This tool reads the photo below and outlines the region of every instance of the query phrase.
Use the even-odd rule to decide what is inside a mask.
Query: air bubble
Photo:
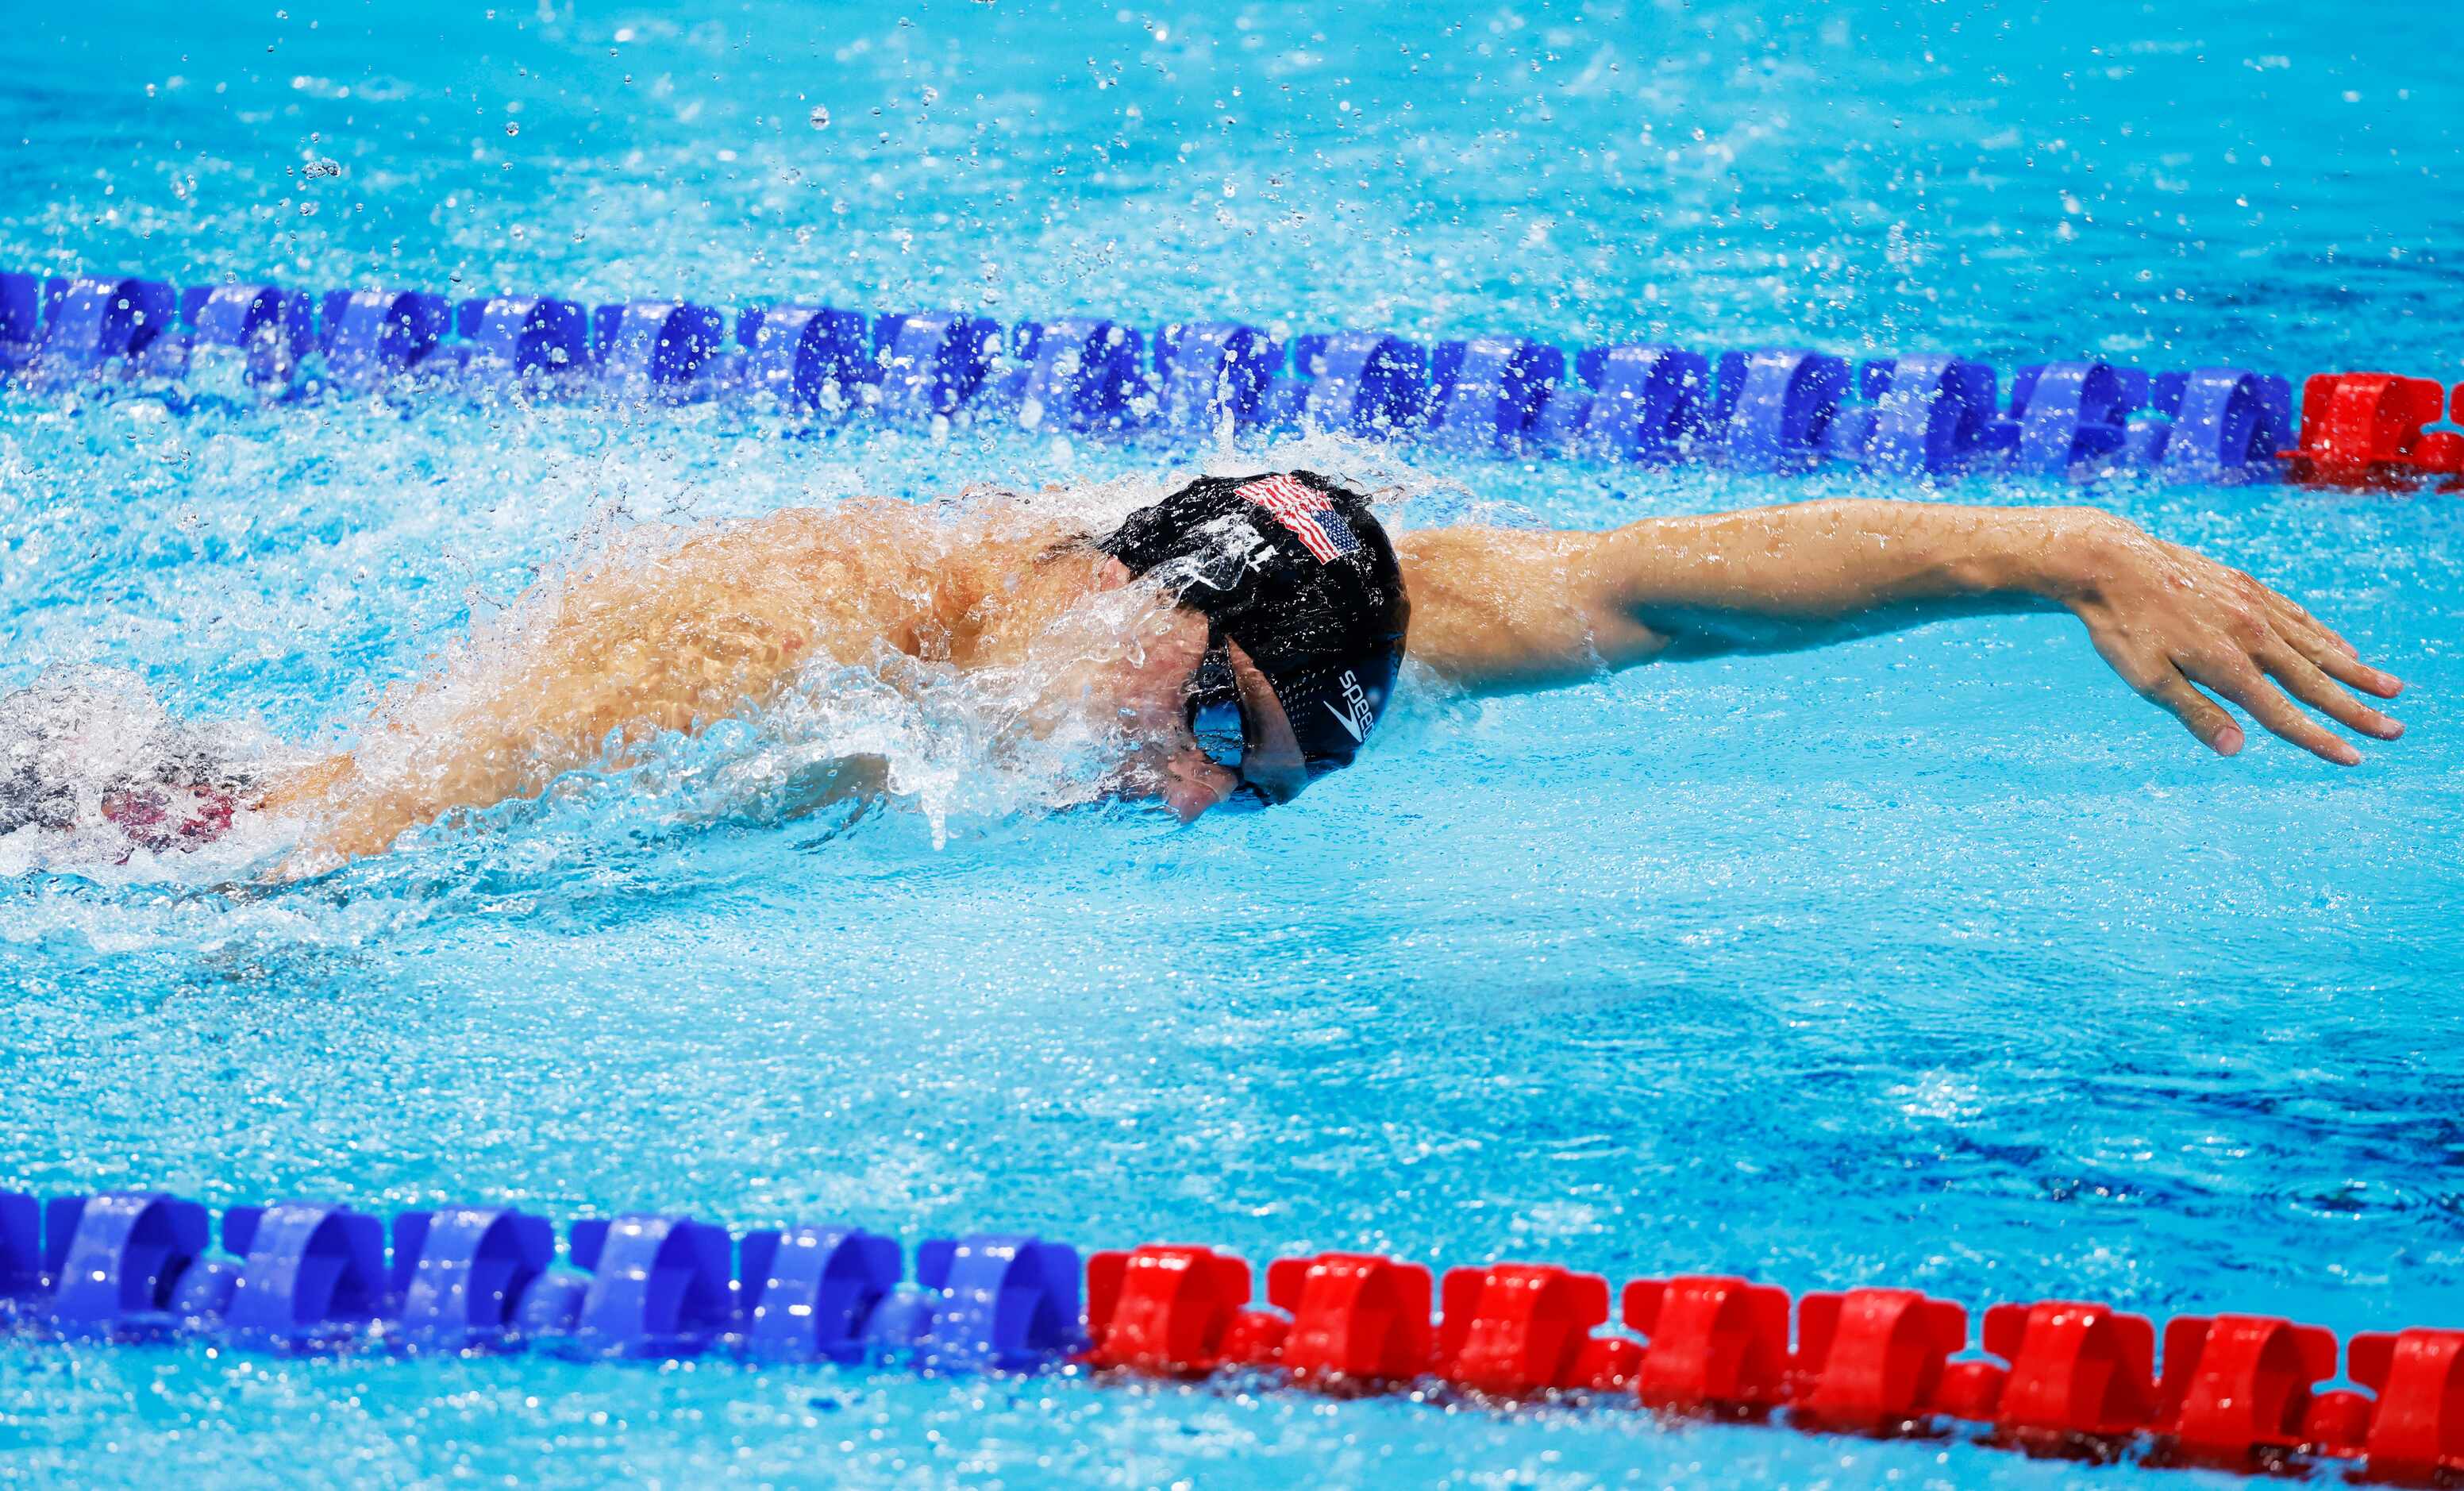
[[[817,105],[809,112],[808,121],[813,129],[819,130],[827,128],[830,122],[830,116],[826,107]]]
[[[509,120],[504,126],[504,133],[510,137],[518,135],[519,127],[517,122]]]

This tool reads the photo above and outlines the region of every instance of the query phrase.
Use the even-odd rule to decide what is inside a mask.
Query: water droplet
[[[508,121],[505,125],[505,134],[510,137],[518,135],[519,126],[517,121]]]
[[[817,105],[811,109],[808,118],[811,126],[817,130],[827,128],[830,122],[830,116],[826,107]]]

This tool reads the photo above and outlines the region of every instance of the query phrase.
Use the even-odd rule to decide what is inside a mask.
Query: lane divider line
[[[1344,1396],[1404,1391],[1504,1405],[1564,1396],[1662,1413],[1889,1437],[1964,1435],[2023,1453],[2240,1471],[2299,1472],[2343,1461],[2358,1480],[2429,1487],[2464,1475],[2464,1329],[2418,1327],[2351,1336],[2255,1313],[2175,1318],[2161,1329],[2147,1318],[2080,1300],[1994,1304],[1972,1335],[1967,1307],[1903,1287],[1804,1294],[1725,1275],[1633,1280],[1614,1297],[1605,1278],[1541,1263],[1501,1262],[1445,1272],[1377,1255],[1336,1252],[1272,1261],[1260,1303],[1247,1261],[1203,1246],[1152,1244],[1083,1257],[1071,1244],[1020,1234],[923,1240],[910,1280],[896,1240],[858,1229],[810,1225],[736,1232],[679,1214],[635,1213],[571,1222],[561,1254],[547,1219],[508,1208],[452,1207],[379,1217],[308,1199],[225,1209],[217,1231],[205,1205],[157,1191],[55,1197],[0,1191],[0,1325],[25,1336],[122,1343],[202,1337],[262,1351],[546,1352],[582,1359],[669,1360],[719,1351],[772,1362],[900,1362],[927,1374],[1076,1370],[1100,1383],[1129,1376],[1197,1380],[1226,1372]]]
[[[2464,489],[2464,386],[2380,372],[2319,373],[2295,392],[2288,379],[2235,364],[2150,370],[2092,359],[2018,366],[2008,384],[1985,362],[1942,353],[1861,361],[1797,346],[1706,353],[1640,342],[1566,350],[1513,335],[1422,343],[1380,332],[1346,330],[1279,340],[1252,324],[1190,320],[1149,329],[1093,317],[1014,324],[957,313],[874,313],[810,304],[764,304],[735,310],[674,300],[586,306],[553,296],[447,297],[393,288],[309,292],[265,283],[176,288],[162,280],[0,274],[0,377],[41,389],[133,384],[167,392],[212,386],[273,401],[348,393],[387,396],[615,398],[638,405],[750,400],[803,423],[863,418],[927,432],[980,425],[1132,440],[1324,431],[1515,459],[1705,464],[1749,472],[1801,472],[1841,465],[1928,479],[1982,468],[2082,481],[2136,471],[2183,484]]]

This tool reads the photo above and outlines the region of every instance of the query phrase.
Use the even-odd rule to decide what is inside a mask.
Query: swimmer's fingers
[[[2289,625],[2280,615],[2277,619],[2278,631],[2306,660],[2334,680],[2382,698],[2395,698],[2406,687],[2400,678],[2362,662],[2349,645],[2332,633],[2305,629],[2297,623]]]
[[[2230,756],[2239,753],[2244,743],[2244,733],[2226,711],[2194,686],[2179,669],[2167,663],[2160,672],[2151,670],[2144,682],[2124,674],[2143,696],[2175,715],[2191,734],[2218,755]]]
[[[1119,795],[1130,800],[1160,800],[1185,824],[1226,800],[1239,785],[1239,778],[1192,746],[1177,751],[1152,744],[1137,751],[1123,766]]]
[[[2361,662],[2356,647],[2293,600],[2245,573],[2234,572],[2245,592],[2262,607],[2275,628],[2323,672],[2344,684],[2383,698],[2393,698],[2403,691],[2404,683],[2393,675]]]
[[[2396,676],[2343,654],[2311,652],[2308,658],[2325,673],[2343,683],[2382,698],[2393,699],[2403,692],[2406,685]]]
[[[2185,675],[2238,705],[2256,721],[2276,735],[2329,761],[2343,765],[2359,765],[2362,756],[2356,748],[2316,722],[2265,678],[2248,654],[2236,653],[2222,660],[2184,659],[2180,662]]]
[[[2279,647],[2258,658],[2267,672],[2302,702],[2344,725],[2365,735],[2391,740],[2403,735],[2403,724],[2356,699],[2320,666],[2290,647]]]
[[[2090,625],[2091,644],[2109,666],[2144,698],[2173,714],[2199,740],[2219,755],[2230,756],[2238,753],[2244,742],[2243,733],[2226,711],[2193,686],[2171,659],[2099,624]]]
[[[2275,609],[2289,616],[2294,622],[2319,635],[2328,647],[2349,659],[2359,660],[2358,648],[2339,632],[2322,622],[2298,603],[2261,583],[2259,587]]]

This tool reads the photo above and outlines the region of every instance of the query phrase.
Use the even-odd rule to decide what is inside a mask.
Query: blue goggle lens
[[[1239,703],[1235,701],[1200,702],[1192,712],[1190,729],[1200,750],[1211,759],[1227,769],[1237,771],[1243,761],[1245,746],[1245,724]]]

